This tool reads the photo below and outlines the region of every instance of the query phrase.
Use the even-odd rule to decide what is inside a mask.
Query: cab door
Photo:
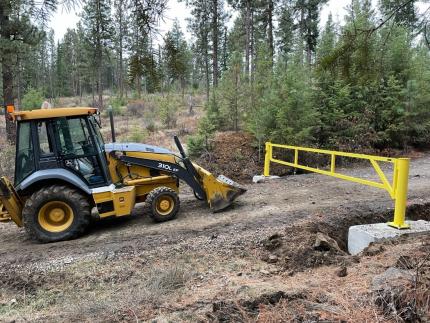
[[[17,123],[17,142],[16,147],[15,170],[15,186],[18,186],[25,178],[29,176],[34,172],[36,168],[34,154],[34,137],[32,129],[32,123],[29,121],[22,121]]]
[[[88,183],[89,187],[96,187],[105,186],[110,184],[110,179],[107,173],[107,168],[103,160],[104,156],[98,143],[95,139],[87,117],[79,117],[59,118],[52,121],[56,150],[61,166],[75,173]]]
[[[60,166],[59,159],[56,154],[54,142],[54,134],[50,120],[36,120],[34,122],[36,142],[36,147],[39,149],[35,149],[35,154],[38,161],[37,166],[39,171],[40,170],[57,168]]]

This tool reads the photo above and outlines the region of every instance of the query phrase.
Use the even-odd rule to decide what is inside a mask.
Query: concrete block
[[[371,244],[369,243],[385,240],[393,239],[399,236],[409,234],[413,234],[426,233],[430,235],[430,221],[418,220],[420,221],[405,221],[410,225],[410,229],[404,229],[400,230],[389,226],[385,223],[368,224],[362,225],[350,226],[348,234],[348,250],[351,255],[354,255],[359,253]]]
[[[278,176],[268,176],[260,175],[257,175],[253,176],[253,183],[260,183],[275,179],[280,179],[280,177]]]

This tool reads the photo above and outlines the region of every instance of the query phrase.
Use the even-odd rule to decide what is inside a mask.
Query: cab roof
[[[46,119],[65,117],[75,116],[79,116],[92,115],[97,113],[98,108],[82,107],[78,107],[74,108],[64,108],[44,109],[40,109],[28,111],[18,111],[11,113],[13,119],[19,121],[23,120]]]

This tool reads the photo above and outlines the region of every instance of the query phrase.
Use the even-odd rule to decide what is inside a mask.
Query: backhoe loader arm
[[[10,217],[18,226],[22,227],[22,213],[23,203],[21,199],[10,182],[6,177],[0,177],[0,205],[2,204],[8,213]]]
[[[236,198],[247,191],[238,184],[231,180],[223,176],[216,177],[208,171],[189,160],[178,138],[175,136],[174,140],[181,155],[181,157],[166,149],[155,147],[141,147],[136,145],[130,144],[125,147],[121,146],[116,147],[112,146],[108,150],[111,156],[125,165],[142,167],[159,171],[162,173],[184,181],[193,189],[196,197],[202,200],[206,200],[210,207],[215,212],[220,211],[231,205]]]
[[[125,155],[121,155],[118,159],[122,162],[127,165],[132,165],[150,168],[159,170],[163,172],[171,174],[180,179],[186,182],[202,199],[206,199],[206,194],[202,185],[192,174],[187,169],[176,163],[172,163],[164,161],[158,161],[149,159],[133,157]]]

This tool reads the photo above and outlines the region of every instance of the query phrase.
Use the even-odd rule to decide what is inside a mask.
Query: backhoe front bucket
[[[23,203],[21,199],[8,179],[4,177],[0,177],[0,201],[1,209],[3,213],[3,217],[7,216],[11,218],[18,226],[22,227],[22,213]]]
[[[222,175],[216,178],[211,173],[197,165],[193,164],[201,178],[203,188],[206,194],[206,199],[214,213],[222,210],[226,208],[232,204],[235,199],[246,192],[246,189],[242,187],[237,183],[230,179]]]

